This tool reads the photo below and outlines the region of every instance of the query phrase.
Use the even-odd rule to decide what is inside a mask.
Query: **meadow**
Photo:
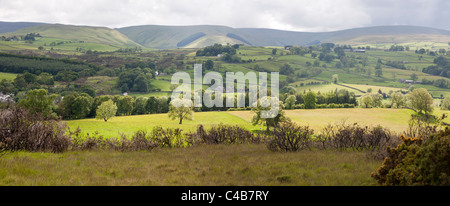
[[[8,73],[0,72],[0,81],[4,79],[7,80],[11,81],[15,79],[17,75],[18,74]]]
[[[126,152],[100,151],[68,152],[61,154],[17,152],[5,155],[0,158],[0,185],[7,186],[120,186],[126,185],[131,186],[365,186],[376,185],[376,181],[369,176],[379,167],[382,161],[369,158],[367,152],[305,151],[293,153],[274,153],[266,149],[264,145],[202,145],[197,147],[169,149],[160,149],[150,152]]]
[[[105,137],[120,137],[120,133],[130,136],[139,130],[151,131],[154,127],[159,126],[166,128],[179,128],[186,132],[194,132],[200,124],[207,128],[220,124],[233,125],[237,125],[248,130],[257,132],[265,130],[265,126],[261,125],[252,125],[251,121],[253,116],[252,111],[226,111],[222,112],[198,112],[194,113],[194,120],[184,120],[180,126],[179,121],[170,119],[167,114],[142,115],[115,117],[107,122],[96,119],[89,119],[65,121],[72,132],[79,127],[84,134],[89,133],[91,136],[96,133]],[[349,109],[327,109],[305,110],[285,110],[287,116],[294,122],[300,125],[308,125],[318,133],[326,126],[330,124],[333,125],[345,123],[350,124],[357,123],[364,126],[383,126],[395,132],[400,133],[408,129],[408,122],[413,111],[406,109],[391,109],[375,108],[369,109],[355,108]],[[434,115],[441,116],[450,112],[435,109]]]

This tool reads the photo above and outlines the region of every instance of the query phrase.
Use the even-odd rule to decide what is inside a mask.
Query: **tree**
[[[377,77],[381,77],[383,75],[382,70],[381,64],[379,63],[378,63],[375,68],[375,74]]]
[[[417,74],[416,73],[412,73],[410,77],[411,77],[411,79],[415,82],[418,78]]]
[[[120,96],[117,102],[117,106],[118,108],[117,113],[122,116],[131,115],[134,109],[135,99],[129,96]]]
[[[87,117],[87,116],[90,112],[91,106],[93,102],[93,98],[89,95],[85,93],[81,93],[79,96],[75,97],[75,98],[72,103],[71,108],[72,113],[76,119],[81,119]]]
[[[35,89],[37,90],[32,90],[27,93],[24,99],[22,99],[19,103],[20,106],[24,108],[28,109],[31,114],[37,113],[42,114],[45,118],[49,118],[54,116],[52,108],[53,103],[56,98],[56,95],[47,95],[48,91],[44,89]]]
[[[275,47],[272,51],[272,54],[275,55],[277,54],[277,49]]]
[[[117,107],[115,103],[111,100],[109,100],[104,102],[97,108],[96,113],[96,119],[102,119],[106,122],[110,119],[115,116],[117,111]]]
[[[91,106],[91,111],[89,115],[89,117],[95,117],[96,115],[96,111],[99,106],[104,102],[109,101],[107,100],[111,100],[111,96],[107,95],[103,95],[95,97]]]
[[[147,112],[147,113],[152,114],[156,114],[158,111],[158,102],[156,97],[152,96],[150,97],[149,97],[146,103],[145,108]]]
[[[304,95],[303,94],[304,106],[305,104],[305,109],[315,109],[316,107],[317,100],[316,95],[314,92],[310,91],[308,92]]]
[[[193,118],[193,102],[190,100],[182,99],[178,98],[171,101],[170,104],[168,115],[172,120],[179,119],[179,124],[182,124],[183,119],[192,120]]]
[[[95,88],[92,85],[86,84],[82,86],[80,90],[81,93],[85,93],[89,95],[94,98],[96,97],[96,92]]]
[[[78,92],[74,92],[74,93],[64,96],[62,101],[58,104],[58,113],[62,116],[67,119],[77,119],[84,118],[90,113],[92,106],[93,102],[93,98],[87,94],[83,93],[79,94]]]
[[[320,65],[320,61],[319,60],[315,60],[313,64],[314,67],[319,67]]]
[[[361,97],[360,101],[360,105],[364,108],[371,108],[373,104],[373,100],[371,95],[365,95]]]
[[[145,97],[138,97],[137,99],[136,97],[134,111],[133,113],[138,115],[147,114],[146,106],[147,100],[147,98]]]
[[[211,60],[207,60],[205,64],[205,69],[211,71],[214,69],[214,62]]]
[[[440,88],[447,88],[448,86],[448,82],[444,79],[438,79],[434,81],[433,85]]]
[[[269,132],[271,126],[272,127],[276,127],[282,122],[287,122],[291,120],[285,115],[283,103],[277,98],[275,97],[271,97],[267,96],[261,98],[253,105],[252,112],[254,115],[252,119],[252,123],[253,125],[262,124],[266,126],[266,131]],[[271,105],[276,105],[278,102],[278,113],[275,117],[271,118],[263,118],[262,116],[262,112],[271,110],[270,104]],[[264,107],[261,105],[269,105],[268,107]]]
[[[133,90],[139,92],[148,92],[148,91],[150,87],[150,79],[146,74],[142,73],[138,75],[134,81]]]
[[[289,64],[285,64],[281,66],[280,70],[280,74],[288,75],[292,75],[294,73],[294,69],[292,69],[292,68]]]
[[[433,98],[432,97],[426,89],[422,88],[417,88],[419,89],[415,89],[407,95],[407,98],[411,107],[417,110],[419,114],[423,112],[427,113],[431,113],[432,111]]]
[[[332,81],[335,85],[339,80],[339,78],[338,74],[334,74],[332,77]]]
[[[372,93],[374,94],[370,94],[372,99],[372,107],[382,107],[382,105],[383,95],[379,93]]]
[[[294,109],[296,101],[296,96],[292,95],[290,95],[290,96],[286,98],[285,103],[286,110],[287,109]]]
[[[441,105],[441,109],[444,110],[450,110],[450,97],[446,97],[443,101],[442,99]]]
[[[406,101],[404,95],[400,92],[396,92],[391,95],[391,108],[400,108],[404,106],[406,106]]]

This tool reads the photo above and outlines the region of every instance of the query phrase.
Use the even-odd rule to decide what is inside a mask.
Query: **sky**
[[[444,0],[188,0],[52,0],[0,0],[0,21],[58,23],[63,24],[97,26],[103,26],[111,28],[118,28],[139,25],[219,25],[237,28],[267,28],[285,30],[313,32],[320,32],[372,26],[393,25],[406,25],[423,26],[450,30],[450,0]]]

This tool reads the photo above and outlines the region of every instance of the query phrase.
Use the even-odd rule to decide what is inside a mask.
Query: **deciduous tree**
[[[170,102],[170,105],[168,115],[172,120],[179,119],[179,124],[182,124],[183,119],[192,120],[193,118],[193,103],[191,100],[181,99],[175,99]]]
[[[102,103],[97,109],[96,114],[97,112],[96,117],[98,119],[102,119],[106,122],[110,119],[115,116],[117,111],[117,107],[115,103],[111,100],[109,100],[107,101]]]

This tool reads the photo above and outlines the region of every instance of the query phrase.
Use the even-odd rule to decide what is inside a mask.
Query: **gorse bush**
[[[380,126],[375,127],[361,126],[357,124],[346,124],[345,123],[338,125],[329,125],[324,128],[321,133],[316,140],[324,149],[328,148],[332,148],[342,150],[350,149],[359,151],[364,150],[368,150],[383,149],[394,141],[395,137],[389,130]]]
[[[381,167],[376,172],[372,174],[372,177],[377,180],[380,185],[395,186],[411,186],[442,185],[450,186],[450,131],[447,127],[444,131],[431,135],[426,139],[420,138],[406,138],[402,136],[403,143],[392,149],[389,146],[387,150],[388,154]]]
[[[188,141],[190,145],[205,144],[238,144],[253,143],[257,144],[258,143],[262,143],[263,139],[264,139],[262,135],[253,133],[245,129],[241,128],[237,126],[229,126],[221,124],[212,127],[208,130],[204,129],[203,125],[199,125],[197,129],[194,133],[187,134],[189,140]]]
[[[41,114],[30,114],[28,111],[16,106],[12,106],[11,108],[5,109],[0,111],[0,152],[5,151],[20,151],[20,150],[36,152],[40,151],[57,153],[66,151],[69,147],[70,143],[70,138],[65,134],[66,126],[62,122],[54,120],[46,120]]]
[[[299,126],[294,123],[290,122],[286,122],[281,124],[280,126],[275,128],[272,135],[267,143],[267,148],[272,151],[283,151],[287,152],[292,151],[296,151],[306,149],[310,149],[312,145],[312,140],[313,130],[306,126]]]

